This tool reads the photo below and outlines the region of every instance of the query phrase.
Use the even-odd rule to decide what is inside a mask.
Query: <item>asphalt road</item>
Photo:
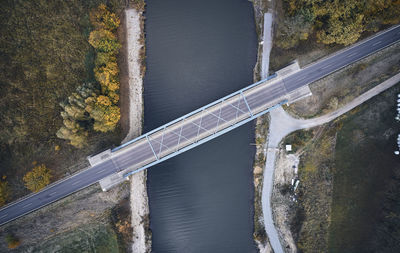
[[[67,196],[97,182],[103,178],[114,173],[128,168],[133,170],[155,161],[182,148],[251,116],[249,109],[255,114],[272,106],[284,97],[287,93],[321,78],[393,43],[400,39],[400,27],[397,27],[355,45],[349,48],[317,62],[281,80],[277,78],[249,89],[240,94],[234,96],[192,116],[186,118],[151,135],[147,138],[143,137],[132,144],[113,153],[112,158],[70,177],[55,183],[36,194],[30,195],[20,200],[10,204],[0,210],[0,225],[22,216]]]

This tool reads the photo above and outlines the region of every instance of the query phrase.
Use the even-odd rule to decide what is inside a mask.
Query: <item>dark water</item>
[[[148,131],[223,96],[252,83],[252,73],[256,58],[256,38],[254,20],[251,4],[246,0],[147,0],[146,21],[147,71],[145,79],[145,130]],[[255,252],[255,246],[252,239],[253,223],[253,189],[251,168],[254,155],[254,147],[249,144],[253,141],[253,123],[250,123],[225,135],[152,168],[148,172],[148,184],[154,252]]]

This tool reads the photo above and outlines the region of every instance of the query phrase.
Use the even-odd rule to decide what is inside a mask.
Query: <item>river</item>
[[[147,70],[144,82],[144,91],[145,115],[144,130],[148,131],[193,110],[252,83],[253,68],[256,61],[257,45],[253,11],[250,1],[244,0],[148,0],[146,10],[146,32]],[[256,247],[253,241],[253,195],[252,166],[255,149],[250,143],[254,142],[254,123],[251,122],[229,133],[149,169],[148,174],[148,188],[150,207],[150,224],[153,235],[153,252],[256,252]]]

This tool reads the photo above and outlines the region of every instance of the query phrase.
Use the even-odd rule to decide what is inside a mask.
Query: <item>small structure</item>
[[[98,154],[91,156],[87,157],[88,160],[91,166],[95,166],[95,165],[103,162],[111,157],[112,155],[111,149],[108,149]]]
[[[288,146],[287,144],[285,148],[286,150],[287,151],[292,151],[292,145],[288,144]]]

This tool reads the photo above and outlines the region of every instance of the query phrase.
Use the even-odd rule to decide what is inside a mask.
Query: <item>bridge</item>
[[[126,179],[131,175],[186,151],[221,135],[250,121],[285,103],[291,103],[311,94],[307,85],[330,74],[371,54],[395,43],[400,39],[400,26],[395,26],[387,30],[307,66],[301,70],[296,62],[266,79],[251,85],[190,113],[120,146],[103,152],[95,156],[89,157],[90,167],[72,176],[51,184],[39,192],[27,196],[0,209],[0,225],[8,222],[56,201],[93,184],[99,182],[104,190]]]

